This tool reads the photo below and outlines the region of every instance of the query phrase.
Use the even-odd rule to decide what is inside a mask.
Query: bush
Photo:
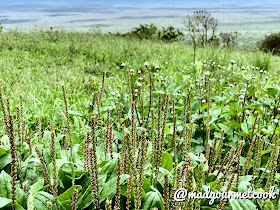
[[[222,42],[225,48],[226,47],[232,47],[236,45],[237,43],[236,38],[237,40],[237,32],[231,32],[229,33],[220,33],[220,36],[222,40]]]
[[[191,15],[187,15],[185,19],[185,25],[187,26],[189,33],[193,40],[198,40],[203,47],[207,44],[213,44],[217,43],[217,39],[215,34],[217,30],[218,24],[218,20],[213,17],[212,14],[206,11],[196,11]]]
[[[215,47],[219,46],[220,42],[220,40],[216,35],[212,37],[208,40],[208,44],[212,45],[213,46],[217,46]]]
[[[158,29],[157,28],[154,24],[149,24],[151,25],[146,24],[144,25],[140,24],[140,26],[135,28],[130,31],[132,32],[129,32],[129,34],[136,37],[140,39],[153,39],[157,38]]]
[[[280,32],[278,33],[273,33],[265,37],[266,38],[262,41],[261,50],[263,50],[265,52],[273,52],[271,53],[280,55]]]
[[[132,29],[131,31],[124,34],[116,33],[115,35],[119,36],[128,37],[134,37],[140,39],[160,40],[167,41],[174,41],[178,40],[182,35],[183,37],[183,32],[178,29],[176,29],[172,26],[170,26],[166,28],[163,27],[162,30],[158,29],[154,24],[147,25],[149,24],[140,24],[140,26]]]
[[[176,29],[172,26],[170,26],[166,28],[163,27],[161,32],[160,30],[159,33],[158,31],[160,39],[166,41],[175,41],[177,40],[185,34],[178,29]]]

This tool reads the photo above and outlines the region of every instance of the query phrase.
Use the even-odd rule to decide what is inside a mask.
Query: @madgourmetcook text
[[[187,199],[210,199],[209,204],[212,205],[216,199],[276,199],[276,194],[274,191],[274,186],[272,186],[269,191],[270,192],[253,192],[253,191],[252,187],[248,188],[248,192],[231,192],[233,191],[227,192],[213,192],[211,191],[211,187],[207,187],[205,193],[199,192],[188,192],[186,189],[182,188],[176,190],[174,196],[174,200],[181,202],[186,200]]]

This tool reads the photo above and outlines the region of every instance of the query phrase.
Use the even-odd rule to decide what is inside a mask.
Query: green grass
[[[20,94],[23,98],[23,117],[26,121],[27,135],[31,137],[31,144],[34,154],[29,153],[29,144],[25,139],[20,151],[16,151],[22,156],[21,168],[17,171],[23,173],[23,183],[27,185],[27,191],[35,196],[33,205],[38,208],[40,201],[46,206],[48,200],[53,201],[51,193],[47,193],[46,183],[42,182],[41,166],[34,149],[36,145],[41,149],[52,180],[53,178],[50,130],[53,121],[56,138],[59,201],[62,209],[71,209],[71,200],[74,188],[80,189],[78,196],[78,209],[94,209],[89,174],[83,167],[85,138],[87,131],[91,131],[90,120],[91,116],[98,116],[97,101],[104,71],[105,77],[104,89],[97,126],[97,163],[99,168],[100,196],[100,207],[104,207],[106,198],[115,200],[112,187],[116,181],[117,155],[122,157],[133,150],[127,149],[126,153],[121,152],[122,147],[128,143],[122,144],[124,132],[131,132],[137,124],[137,132],[131,134],[144,149],[144,141],[139,124],[146,129],[145,134],[148,141],[146,168],[144,174],[142,208],[147,209],[154,207],[162,208],[162,196],[164,189],[164,174],[168,174],[170,186],[177,188],[172,177],[176,175],[176,159],[182,167],[186,156],[190,155],[196,181],[203,180],[203,185],[210,185],[218,191],[224,191],[232,174],[237,175],[248,158],[248,164],[244,174],[240,174],[239,188],[235,180],[231,190],[240,192],[252,185],[257,189],[252,176],[259,149],[263,154],[259,167],[277,171],[273,178],[266,174],[258,189],[264,190],[266,185],[274,183],[278,191],[279,179],[279,166],[266,165],[269,158],[278,158],[278,137],[279,127],[275,120],[279,118],[279,87],[279,57],[259,52],[239,51],[231,49],[208,47],[198,49],[196,64],[192,65],[193,55],[192,47],[180,42],[168,43],[157,41],[130,39],[96,33],[85,33],[54,31],[34,32],[26,33],[15,31],[0,33],[0,81],[4,98],[10,97],[10,109],[15,121],[16,146],[19,147],[16,105],[20,103]],[[239,149],[238,143],[243,139],[245,144],[241,153],[240,170],[227,174],[235,162],[223,169],[219,163],[214,162],[213,170],[209,170],[207,161],[198,179],[198,164],[202,167],[206,157],[208,127],[209,133],[210,160],[215,159],[215,144],[219,144],[223,129],[225,133],[224,144],[221,151],[222,161],[229,150],[233,148]],[[5,187],[7,195],[0,192],[0,197],[10,199],[10,185],[3,184],[3,179],[12,179],[6,172],[10,174],[11,160],[9,155],[11,151],[7,136],[1,136],[4,145],[0,146],[0,166],[2,171],[0,177],[0,185]],[[73,158],[68,149],[62,148],[63,131],[67,125],[61,113],[65,111],[62,89],[63,83],[66,88],[70,119],[71,132],[74,143]],[[112,146],[114,160],[104,154],[106,139],[107,110],[110,110],[113,129],[115,136]],[[158,179],[154,183],[150,183],[153,162],[155,153],[164,158],[159,163]],[[172,148],[173,126],[172,100],[174,100],[177,119],[175,141],[179,149],[175,155]],[[125,207],[128,170],[120,178],[122,188],[121,193],[121,206]],[[151,96],[156,128],[163,125],[163,137],[153,128],[149,102]],[[17,196],[22,198],[16,202],[26,209],[28,192],[18,190]],[[42,144],[38,142],[38,120],[41,116],[44,135]],[[130,94],[131,87],[134,91],[134,98],[138,114],[134,116],[132,112]],[[225,180],[220,183],[213,180],[219,169],[226,175]],[[259,209],[267,203],[259,201],[246,201],[248,205]],[[159,109],[159,95],[166,99],[170,93],[170,102]],[[192,134],[182,133],[183,127],[191,125],[191,120],[194,124]],[[117,120],[120,102],[123,106],[121,123]],[[260,145],[257,133],[265,138],[264,148]],[[257,143],[250,158],[249,152],[255,138]],[[256,66],[268,72],[264,75],[251,67]],[[153,148],[162,139],[162,150]],[[227,206],[244,205],[243,201],[232,203]],[[73,180],[72,167],[74,165],[75,186],[71,186]],[[209,111],[206,104],[210,93],[211,99]],[[201,204],[205,208],[210,205],[204,199]],[[157,116],[158,110],[162,111],[162,121]],[[211,82],[211,90],[208,94],[208,78]],[[183,94],[188,95],[190,100],[187,104]],[[260,119],[260,130],[257,129],[258,115]],[[217,207],[221,203],[217,200],[212,207]],[[166,124],[164,124],[164,110],[166,110]],[[132,117],[136,117],[136,125],[133,125]],[[158,136],[157,141],[152,140],[152,136]],[[66,134],[66,139],[70,142],[70,135]],[[142,86],[138,88],[136,82],[140,82]],[[149,67],[144,66],[145,61],[149,63]],[[122,134],[121,126],[126,124]],[[235,61],[234,65],[229,64],[231,60]],[[257,77],[251,80],[252,73]],[[189,146],[187,138],[192,139]],[[7,209],[12,201],[8,200]],[[21,185],[18,179],[17,188]],[[32,203],[32,195],[28,201]],[[259,174],[256,180],[261,180]],[[124,61],[125,67],[120,66]],[[89,106],[94,103],[93,109]],[[155,65],[160,67],[157,71]]]
[[[92,92],[99,86],[101,72],[105,71],[107,76],[113,76],[119,73],[120,62],[124,62],[133,69],[138,70],[146,60],[151,64],[163,67],[163,71],[169,74],[178,73],[185,67],[192,69],[191,65],[193,53],[191,46],[187,46],[183,43],[173,43],[155,42],[147,40],[140,41],[136,39],[127,39],[95,33],[48,32],[42,32],[26,33],[14,31],[0,33],[1,41],[1,63],[0,81],[4,88],[6,93],[10,93],[12,97],[22,93],[30,106],[29,109],[33,107],[43,107],[44,111],[53,109],[50,104],[54,105],[61,84],[68,84],[72,94],[74,102],[83,95],[92,96]],[[197,53],[197,61],[211,60],[222,65],[228,65],[230,60],[235,60],[239,66],[249,66],[254,65],[267,70],[272,73],[272,78],[276,80],[279,72],[278,57],[274,57],[269,54],[258,52],[253,53],[208,47],[199,49]],[[187,71],[184,73],[188,74],[192,71]],[[168,65],[164,64],[168,61]]]

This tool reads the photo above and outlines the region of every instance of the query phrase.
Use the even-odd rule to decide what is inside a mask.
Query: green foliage
[[[139,189],[142,209],[164,209],[164,191],[169,183],[170,194],[176,183],[176,171],[174,166],[178,163],[179,167],[186,167],[184,147],[189,149],[190,165],[194,172],[194,190],[202,179],[202,193],[206,186],[211,186],[214,192],[224,192],[229,182],[230,175],[238,173],[232,168],[226,168],[229,160],[221,167],[227,152],[234,148],[238,151],[238,142],[245,139],[245,144],[240,156],[240,168],[244,167],[249,149],[259,129],[260,135],[265,138],[260,158],[260,173],[255,180],[261,180],[259,188],[253,190],[264,189],[270,173],[266,165],[273,153],[272,138],[279,130],[276,121],[279,117],[279,71],[278,58],[261,52],[244,53],[230,49],[222,49],[211,46],[197,49],[196,69],[193,70],[191,49],[180,42],[169,43],[157,40],[143,39],[134,39],[96,33],[78,33],[49,30],[48,32],[38,32],[22,33],[14,31],[1,33],[2,53],[0,77],[5,106],[7,97],[11,96],[10,107],[14,120],[17,153],[21,155],[21,163],[17,159],[18,169],[16,209],[26,209],[28,201],[32,203],[35,209],[46,209],[49,201],[54,204],[54,198],[44,180],[40,161],[34,150],[35,145],[42,152],[51,183],[54,179],[51,146],[50,122],[53,122],[55,133],[56,164],[58,177],[58,199],[61,209],[70,209],[74,190],[78,190],[77,209],[94,209],[93,196],[93,187],[91,183],[91,172],[85,169],[85,160],[88,154],[84,154],[86,132],[90,131],[90,147],[92,147],[92,133],[90,119],[98,114],[97,104],[102,78],[101,73],[107,69],[96,134],[96,144],[100,208],[104,208],[106,199],[110,199],[115,204],[117,188],[117,156],[123,158],[122,149],[130,143],[123,144],[123,137],[125,133],[131,134],[133,114],[131,109],[130,88],[134,90],[133,98],[136,104],[136,133],[135,144],[139,146],[141,139],[141,128],[145,128],[145,138],[149,144],[143,170],[142,187]],[[5,126],[1,123],[3,130],[0,145],[0,208],[8,209],[12,206],[11,193],[12,189],[10,172],[11,164],[11,149]],[[256,162],[257,148],[256,144],[248,161],[245,175],[240,174],[238,183],[234,179],[230,191],[243,192],[250,186],[255,187],[253,172]],[[216,161],[213,167],[206,159],[207,112],[208,90],[207,82],[209,77],[211,84],[211,103],[209,107],[210,159],[214,161],[212,155],[216,153],[223,131],[224,137],[220,163]],[[20,147],[18,136],[18,120],[16,116],[16,105],[20,103],[19,94],[23,94],[23,118],[26,122],[27,136],[31,136],[32,155],[28,143],[24,140]],[[165,98],[167,91],[170,95],[170,102],[167,106],[166,124],[161,124],[160,133],[163,137],[161,151],[152,147],[159,141],[158,125],[159,95]],[[72,139],[74,143],[72,160],[69,148],[70,135],[65,131],[67,125],[61,114],[65,110],[61,87],[61,83],[66,85]],[[120,193],[121,209],[125,209],[129,177],[128,170],[130,158],[123,167],[120,177]],[[254,209],[262,207],[257,200],[230,200],[227,209]],[[112,142],[112,160],[109,154],[105,156],[107,117],[108,108],[110,111],[112,131],[115,135]],[[131,209],[134,209],[134,191],[140,179],[139,173],[131,184]],[[153,171],[154,151],[160,151],[156,158],[161,160],[158,166],[157,177]],[[218,199],[211,208],[206,200],[201,200],[201,209],[214,209],[221,203]],[[39,143],[38,117],[42,117],[42,139]],[[265,208],[270,209],[275,206],[275,200],[263,202]],[[175,103],[174,109],[177,116],[175,132],[173,125],[173,98]],[[275,186],[279,186],[279,165],[275,172]],[[165,30],[167,39],[172,39],[173,27]],[[152,119],[149,109],[153,107],[155,128],[152,130]],[[190,103],[184,104],[183,93],[189,97]],[[253,69],[252,66],[267,70],[266,74]],[[184,106],[186,106],[187,120],[183,122]],[[139,148],[135,146],[135,159],[139,158],[138,153]],[[193,130],[189,134],[190,124],[190,119],[193,123]],[[204,163],[202,171],[199,175],[199,166]],[[259,128],[256,123],[259,116],[261,120]],[[179,184],[182,188],[184,180],[179,180]],[[187,122],[187,132],[183,128]],[[264,179],[259,178],[264,171]],[[190,138],[184,137],[185,131]],[[220,176],[215,178],[220,169]],[[232,65],[229,60],[235,60]],[[231,160],[237,160],[234,155]],[[122,110],[118,111],[121,103]],[[225,181],[221,182],[225,174]],[[185,145],[190,140],[190,145]],[[22,183],[19,179],[20,172]]]
[[[269,54],[259,54],[261,55],[256,55],[256,56],[253,61],[252,64],[253,65],[261,69],[265,70],[270,69],[271,64],[271,60],[272,56]]]
[[[7,198],[11,198],[11,192],[12,186],[11,182],[12,178],[4,171],[1,171],[0,178],[0,197]]]
[[[156,39],[157,37],[158,30],[156,26],[154,24],[146,25],[148,24],[143,25],[141,24],[140,26],[135,28],[130,31],[132,32],[129,32],[129,35],[134,36],[140,39]]]
[[[31,186],[30,187],[29,193],[33,195],[34,195],[44,187],[44,180],[42,177],[41,179],[36,182],[36,183]]]
[[[0,206],[5,207],[10,207],[12,203],[11,201],[12,183],[11,184],[12,178],[12,177],[2,170],[0,176]],[[18,205],[18,208],[27,207],[27,196],[23,190],[19,188],[16,191],[16,205]]]
[[[37,192],[34,196],[33,205],[35,209],[47,209],[47,202],[53,202],[53,196],[50,194],[44,191],[41,191]]]
[[[163,26],[162,31],[160,31],[158,32],[160,39],[166,41],[175,41],[177,40],[184,35],[183,32],[178,29],[176,29],[172,26],[167,26],[169,27],[165,28]]]
[[[161,167],[167,169],[169,171],[171,171],[173,167],[173,163],[172,158],[169,153],[165,152],[164,154],[163,152],[162,159]]]
[[[100,195],[100,200],[98,201],[102,202],[106,199],[109,198],[107,199],[112,199],[114,197],[116,190],[116,177],[113,178],[104,184],[103,188]],[[128,175],[127,174],[123,174],[122,176],[121,174],[120,180],[120,184],[124,184],[122,183],[128,179]]]
[[[176,29],[172,26],[168,26],[167,28],[163,27],[162,30],[158,29],[156,25],[152,24],[148,25],[149,24],[140,24],[140,26],[132,29],[130,32],[123,34],[117,33],[116,35],[120,36],[129,37],[134,37],[138,39],[161,40],[168,42],[177,41],[181,37],[184,35],[183,32],[178,29]]]
[[[12,202],[12,200],[10,199],[0,197],[0,208],[3,209],[5,207],[11,206]]]
[[[161,193],[156,189],[152,187],[152,191],[148,192],[144,198],[143,197],[143,202],[142,209],[152,209],[156,207],[156,208],[160,209],[164,209],[163,204],[163,199]]]
[[[270,52],[274,54],[278,54],[279,56],[280,52],[280,33],[273,33],[265,37],[263,41],[262,42],[260,49],[261,47],[261,51],[262,50],[266,52]]]
[[[256,210],[258,209],[256,205],[250,200],[246,199],[242,200],[243,199],[230,199],[229,201],[233,210],[241,210],[245,209],[252,210]]]

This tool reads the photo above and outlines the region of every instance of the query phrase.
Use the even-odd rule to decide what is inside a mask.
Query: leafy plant
[[[277,209],[279,205],[278,187],[279,183],[279,119],[280,113],[278,79],[274,78],[279,71],[276,57],[260,53],[244,54],[224,48],[218,49],[211,46],[196,49],[197,73],[194,80],[191,62],[193,58],[183,43],[168,43],[146,40],[128,39],[121,37],[91,33],[56,32],[56,41],[50,39],[49,33],[39,32],[22,33],[18,32],[0,33],[3,44],[1,49],[3,65],[0,80],[2,84],[0,93],[1,121],[0,162],[0,209],[102,209],[106,208],[127,209],[177,209],[187,207],[198,209]],[[273,185],[277,195],[277,199],[230,200],[216,199],[211,206],[206,199],[188,200],[179,203],[172,198],[177,189],[184,188],[190,192],[204,192],[209,185],[214,193],[234,192],[243,193],[251,187],[254,192],[267,192]],[[276,71],[258,71],[251,66],[265,69],[265,58],[269,59],[269,68]],[[86,72],[85,67],[98,70]],[[19,69],[25,73],[19,75]]]
[[[263,41],[262,40],[261,48],[260,46],[261,50],[262,50],[266,52],[271,52],[273,54],[280,54],[280,33],[273,33],[265,37]]]

